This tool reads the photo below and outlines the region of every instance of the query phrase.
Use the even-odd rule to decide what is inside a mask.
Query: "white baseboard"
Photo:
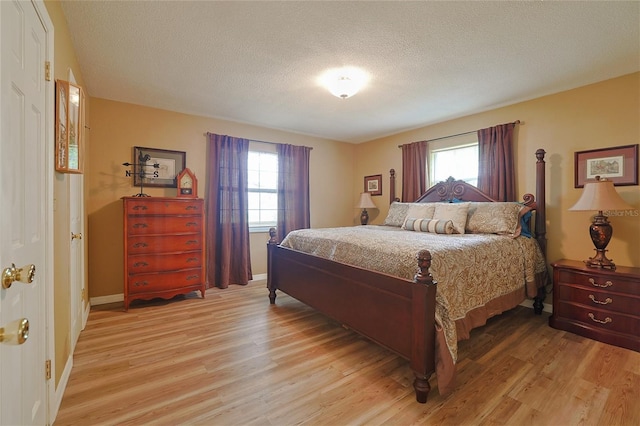
[[[73,366],[73,354],[67,358],[67,360],[64,369],[57,387],[54,392],[54,399],[53,404],[51,404],[49,408],[50,412],[50,419],[56,419],[66,388]],[[51,380],[56,380],[53,376]]]
[[[90,298],[90,305],[92,306],[104,304],[120,302],[124,301],[124,294],[116,294],[112,295],[94,297]]]
[[[90,306],[94,306],[99,305],[120,302],[124,302],[124,294],[114,294],[112,295],[94,297],[90,298]],[[262,280],[267,280],[267,274],[265,273],[263,274],[259,274],[253,275],[253,279],[250,282]],[[88,310],[87,315],[88,317]]]

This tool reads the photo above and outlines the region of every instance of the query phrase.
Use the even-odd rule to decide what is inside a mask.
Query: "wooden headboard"
[[[534,229],[535,237],[538,242],[543,254],[546,258],[546,217],[545,164],[544,157],[546,153],[543,149],[538,149],[535,154],[537,159],[536,164],[536,192],[535,196],[528,193],[523,196],[523,203],[535,210],[535,225]],[[443,182],[439,182],[430,188],[420,197],[414,202],[438,202],[451,201],[454,199],[465,201],[486,202],[495,202],[495,200],[485,194],[476,187],[470,185],[463,181],[456,181],[451,177]],[[390,202],[401,200],[395,196],[395,169],[390,169]]]

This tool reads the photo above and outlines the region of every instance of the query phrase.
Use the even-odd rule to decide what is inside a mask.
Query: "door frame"
[[[61,400],[56,402],[55,344],[54,303],[54,259],[53,255],[54,205],[54,136],[55,87],[54,70],[54,27],[43,0],[30,0],[45,30],[46,36],[46,49],[45,56],[49,64],[49,78],[46,82],[46,96],[45,103],[46,107],[45,124],[45,192],[46,225],[45,232],[45,267],[41,274],[45,283],[45,352],[45,359],[51,360],[51,379],[46,381],[46,405],[45,409],[47,424],[52,424],[57,414]]]

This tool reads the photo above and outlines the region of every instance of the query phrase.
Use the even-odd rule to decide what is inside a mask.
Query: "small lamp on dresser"
[[[589,229],[590,235],[596,251],[596,255],[583,262],[588,266],[595,268],[599,268],[615,270],[616,267],[613,261],[607,258],[605,254],[607,245],[611,239],[613,232],[612,226],[603,212],[613,210],[628,210],[634,208],[625,202],[616,191],[612,181],[600,178],[598,175],[595,181],[585,183],[583,192],[577,203],[568,210],[573,211],[599,211],[594,217]]]
[[[367,225],[369,218],[368,211],[365,209],[370,208],[377,208],[373,201],[369,192],[364,192],[360,194],[359,201],[355,208],[362,208],[361,216],[360,217],[362,225]]]

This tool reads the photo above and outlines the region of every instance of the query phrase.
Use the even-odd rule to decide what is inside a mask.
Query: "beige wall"
[[[132,177],[126,177],[123,162],[132,161],[132,148],[136,146],[185,151],[187,166],[197,175],[199,196],[205,197],[207,141],[206,132],[229,135],[256,140],[309,146],[313,148],[310,161],[311,226],[316,227],[341,226],[353,223],[354,205],[352,182],[354,182],[354,145],[231,122],[95,98],[90,98],[92,142],[87,154],[92,166],[86,170],[88,229],[89,235],[89,292],[91,297],[109,296],[123,293],[123,242],[121,197],[139,193],[138,187],[132,187]],[[267,233],[251,234],[251,253],[253,274],[266,273],[266,244],[268,237]],[[177,190],[164,188],[147,188],[144,192],[152,196],[175,196]]]
[[[574,152],[640,143],[640,72],[572,90],[410,131],[362,144],[356,146],[356,159],[353,185],[357,188],[353,196],[361,189],[363,176],[383,173],[383,197],[373,197],[379,208],[376,216],[372,215],[372,223],[382,223],[388,210],[388,170],[395,167],[398,177],[396,192],[401,193],[401,152],[397,145],[450,135],[519,120],[525,123],[516,127],[515,139],[518,177],[517,186],[519,194],[535,193],[535,151],[539,148],[546,150],[547,176],[547,222],[548,258],[550,262],[563,258],[583,260],[594,254],[588,230],[592,214],[588,212],[571,212],[567,210],[579,199],[581,189],[574,189]],[[616,264],[640,267],[640,186],[618,186],[617,190],[625,201],[636,208],[625,216],[611,218],[615,234],[608,247],[608,255]]]
[[[70,242],[69,175],[55,172],[54,181],[54,279],[55,363],[56,387],[59,382],[65,366],[71,354],[71,314],[70,269]],[[71,40],[66,21],[59,2],[45,0],[47,11],[54,26],[54,52],[53,79],[69,80],[69,69],[73,72],[76,82],[83,88],[84,84],[81,72]],[[84,107],[86,119],[90,118],[90,111],[88,105]],[[90,135],[86,132],[86,142],[89,143]],[[85,296],[88,304],[88,295]]]

